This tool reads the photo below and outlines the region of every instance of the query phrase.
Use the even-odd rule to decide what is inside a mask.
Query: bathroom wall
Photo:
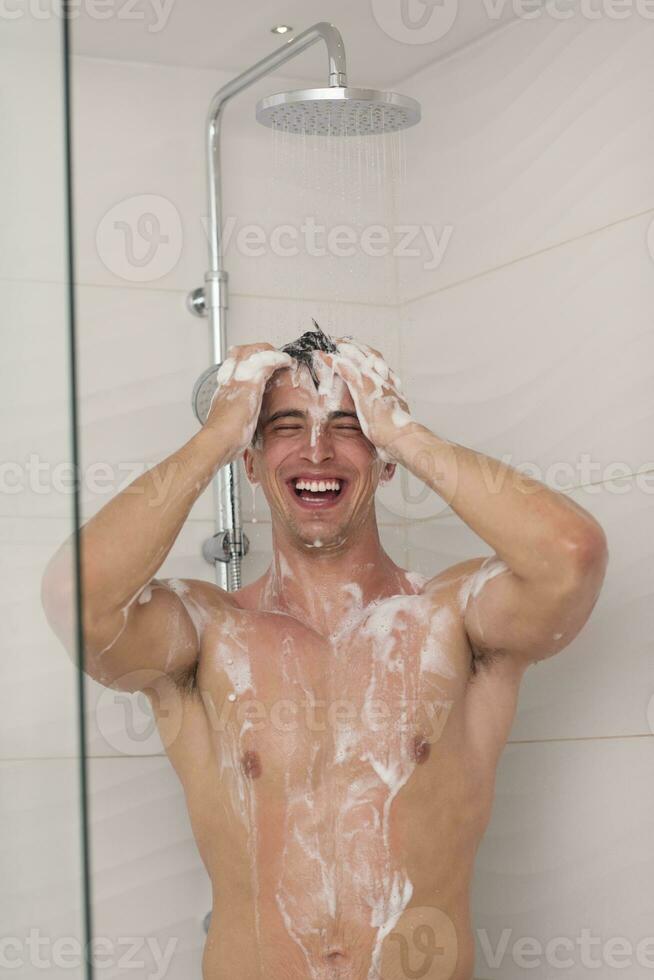
[[[654,202],[647,166],[654,138],[650,105],[654,77],[645,55],[653,30],[644,20],[558,22],[545,15],[515,24],[397,86],[422,101],[424,123],[406,134],[407,182],[396,200],[367,194],[370,217],[432,229],[444,253],[439,265],[420,231],[421,256],[363,266],[283,258],[269,248],[257,258],[232,244],[225,256],[231,279],[229,342],[290,339],[308,326],[311,317],[371,341],[398,366],[417,415],[438,433],[514,464],[532,464],[531,473],[569,491],[601,521],[610,537],[611,563],[606,587],[587,628],[563,655],[528,670],[512,738],[502,760],[492,824],[480,850],[473,909],[478,935],[477,980],[524,976],[516,940],[576,939],[585,927],[603,940],[627,935],[634,944],[652,930],[648,891],[653,853],[646,831],[652,812],[652,783],[646,767],[653,743],[646,713],[653,677],[649,625],[653,476],[636,476],[640,467],[654,469],[650,446],[652,338],[648,320],[653,265],[646,243]],[[79,367],[84,513],[86,518],[141,470],[176,449],[198,429],[189,405],[193,381],[210,361],[206,323],[187,314],[185,299],[206,268],[204,120],[210,97],[229,74],[76,57],[74,64]],[[88,681],[95,934],[148,937],[163,951],[174,938],[169,980],[198,975],[209,886],[192,840],[183,794],[139,698],[121,699]],[[252,118],[258,96],[287,86],[282,78],[246,92],[224,112],[224,211],[237,222],[271,228],[325,212],[319,192],[300,190],[272,164],[275,146]],[[405,477],[387,490],[380,509],[384,541],[394,559],[428,573],[490,549],[444,507]],[[214,528],[208,492],[196,504],[160,574],[212,578],[199,549]],[[244,566],[248,579],[264,570],[270,535],[265,509],[244,487],[243,499],[252,551]],[[587,974],[576,945],[569,977]],[[152,971],[155,960],[144,947],[139,977]],[[529,975],[549,978],[553,968],[544,960]],[[499,943],[508,946],[498,967],[491,958]],[[622,976],[641,976],[633,965]]]
[[[549,13],[516,23],[403,83],[402,89],[423,102],[421,139],[410,144],[407,165],[412,177],[401,205],[402,221],[431,225],[446,247],[439,267],[426,270],[418,259],[398,259],[402,308],[400,343],[401,371],[418,417],[440,435],[506,461],[566,492],[600,521],[609,537],[610,563],[603,592],[585,630],[562,654],[527,670],[510,743],[501,760],[493,818],[480,849],[473,891],[478,980],[599,976],[642,977],[652,969],[652,934],[652,900],[654,791],[651,776],[653,733],[652,583],[654,579],[654,461],[652,433],[654,187],[650,163],[654,146],[654,23],[632,12],[631,17],[557,20]],[[409,563],[427,574],[490,548],[448,511],[438,510],[411,485],[406,500]],[[584,929],[593,940],[584,954]]]

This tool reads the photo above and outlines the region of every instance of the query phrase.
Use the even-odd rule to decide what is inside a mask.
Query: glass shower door
[[[85,957],[89,926],[86,881],[84,796],[85,774],[81,718],[83,714],[76,647],[67,652],[48,624],[41,599],[42,574],[49,559],[64,540],[74,538],[76,511],[70,283],[65,25],[58,6],[18,4],[4,7],[0,22],[0,300],[2,331],[0,366],[0,573],[1,577],[0,740],[0,972],[19,978],[49,977],[76,980],[91,976]],[[76,585],[66,610],[70,635],[78,636]]]

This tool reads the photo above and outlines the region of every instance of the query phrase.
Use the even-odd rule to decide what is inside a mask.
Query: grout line
[[[403,300],[400,305],[407,306],[427,298],[480,279],[552,251],[570,245],[612,229],[624,224],[654,213],[654,208],[650,207],[641,211],[630,214],[601,226],[596,227],[573,237],[556,242],[542,248],[516,257],[498,265],[489,267],[469,276]]]
[[[537,739],[521,739],[507,740],[506,745],[533,745],[546,744],[601,741],[620,740],[654,739],[654,733],[632,733],[634,734],[612,735],[580,736],[552,737]]]

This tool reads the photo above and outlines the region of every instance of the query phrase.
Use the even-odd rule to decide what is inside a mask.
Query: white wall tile
[[[401,334],[403,379],[416,417],[440,435],[514,464],[533,464],[542,475],[572,485],[614,476],[611,465],[622,461],[634,471],[652,460],[652,371],[654,343],[650,312],[654,301],[654,268],[647,246],[647,216],[621,224],[408,305]]]
[[[0,817],[3,831],[0,846],[0,874],[3,884],[0,902],[4,942],[4,955],[13,965],[5,971],[22,980],[29,980],[38,975],[46,975],[54,980],[81,980],[86,974],[81,953],[84,947],[82,874],[81,865],[81,803],[79,783],[79,761],[74,759],[0,761]]]
[[[161,958],[169,950],[172,954],[165,977],[178,980],[200,975],[204,941],[203,918],[211,908],[210,882],[194,841],[181,785],[167,758],[146,759],[94,759],[89,765],[91,845],[91,864],[93,871],[94,935],[108,940],[110,965],[95,972],[104,980],[121,975],[127,970],[136,978],[143,980],[156,974],[157,962],[152,952],[153,945]],[[125,937],[134,937],[133,964],[128,966]]]
[[[494,808],[490,824],[478,852],[472,894],[472,914],[477,943],[476,976],[496,980],[522,980],[526,975],[542,980],[564,975],[572,980],[613,976],[618,972],[629,980],[640,980],[652,970],[652,938],[651,880],[654,868],[651,828],[654,811],[654,785],[651,778],[653,737],[510,745],[500,761]],[[541,955],[531,955],[522,962],[513,954],[514,944],[528,936],[541,943]],[[632,944],[632,951],[611,962],[609,941],[620,936]],[[548,942],[564,936],[572,947],[554,949],[548,962],[545,952]],[[596,941],[590,947],[592,967],[582,955],[583,930]],[[649,936],[649,962],[636,956],[638,942]],[[506,950],[496,964],[485,954],[483,941],[490,950]]]
[[[68,277],[66,223],[67,219],[65,141],[65,113],[63,81],[63,42],[62,21],[59,16],[34,16],[34,9],[15,7],[6,9],[3,30],[0,34],[0,90],[3,94],[2,105],[3,145],[0,160],[0,184],[3,188],[2,219],[0,226],[0,279],[29,280],[39,279],[50,283],[65,282]],[[25,294],[31,287],[26,285],[23,289]]]
[[[654,33],[654,19],[638,16],[636,4],[630,4],[626,17],[620,20],[607,15],[556,20],[545,12],[533,19],[520,20],[458,56],[429,67],[403,83],[403,90],[422,101],[423,117],[420,126],[406,132],[408,181],[398,208],[403,221],[419,227],[427,224],[447,247],[439,266],[424,268],[432,257],[422,232],[416,241],[420,256],[398,259],[402,298],[413,298],[653,207],[654,191],[648,164],[654,144],[654,69],[650,55]]]
[[[41,518],[47,516],[70,517],[72,510],[72,444],[68,300],[66,284],[54,282],[21,282],[0,280],[0,299],[3,311],[3,356],[0,362],[0,384],[3,395],[3,408],[0,423],[0,515]]]

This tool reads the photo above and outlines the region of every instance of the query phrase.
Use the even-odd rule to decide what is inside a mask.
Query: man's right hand
[[[296,363],[291,356],[274,348],[269,344],[261,343],[231,347],[217,374],[218,388],[214,394],[204,428],[220,431],[221,440],[227,438],[229,460],[235,459],[251,442],[257,423],[266,383],[277,370],[294,367]]]

